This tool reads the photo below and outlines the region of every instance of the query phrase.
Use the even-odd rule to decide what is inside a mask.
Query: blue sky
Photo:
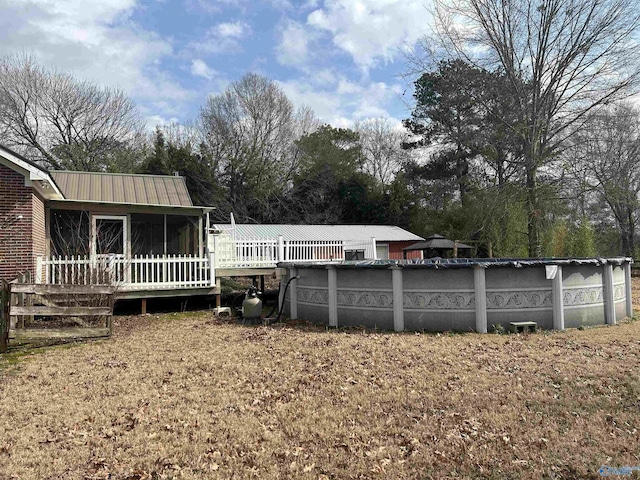
[[[195,117],[208,95],[222,92],[228,84],[250,70],[277,81],[295,105],[309,105],[322,121],[338,126],[350,126],[353,121],[373,117],[385,117],[398,122],[409,114],[406,102],[411,100],[410,85],[399,76],[407,70],[403,52],[413,47],[426,31],[429,20],[428,8],[424,1],[400,0],[268,0],[257,2],[246,0],[184,0],[0,0],[0,53],[34,53],[42,64],[106,85],[120,87],[136,100],[150,126],[169,121],[181,122]]]

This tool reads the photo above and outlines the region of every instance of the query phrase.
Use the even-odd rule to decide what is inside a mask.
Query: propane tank
[[[260,318],[262,311],[262,302],[258,296],[259,293],[255,286],[251,286],[246,292],[244,302],[243,300],[242,305],[243,319],[256,320]]]

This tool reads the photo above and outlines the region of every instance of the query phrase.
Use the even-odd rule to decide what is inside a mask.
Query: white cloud
[[[148,131],[154,131],[157,126],[162,126],[180,122],[176,117],[167,118],[162,116],[156,115],[146,116],[147,127]]]
[[[217,25],[214,29],[221,37],[232,38],[239,38],[251,31],[249,25],[240,21],[229,23],[222,23]]]
[[[364,120],[370,118],[386,118],[393,122],[400,122],[397,118],[390,114],[388,109],[397,103],[397,95],[401,88],[397,85],[391,85],[381,82],[356,83],[348,80],[341,75],[334,73],[331,81],[322,85],[313,78],[284,81],[279,83],[287,95],[297,106],[306,105],[310,106],[321,121],[336,126],[352,126],[354,120]],[[328,78],[328,73],[324,71],[324,79]]]
[[[338,83],[337,89],[337,93],[341,95],[358,94],[363,94],[363,88],[362,86],[344,78],[341,78]]]
[[[331,91],[321,89],[317,86],[305,80],[301,79],[278,82],[281,87],[289,99],[298,107],[305,105],[311,107],[317,117],[323,122],[335,125],[336,120],[347,114],[342,110],[340,98]]]
[[[191,66],[191,74],[202,77],[208,80],[213,79],[217,72],[209,67],[203,60],[199,59],[193,59]]]
[[[425,8],[423,0],[327,0],[323,8],[315,10],[308,16],[307,22],[311,27],[331,33],[334,46],[351,55],[354,61],[363,68],[370,68],[380,62],[392,62],[401,48],[413,45],[426,32],[425,28],[430,22],[430,15]]]
[[[305,65],[308,59],[308,42],[309,44],[308,32],[302,24],[291,21],[282,29],[280,42],[276,49],[276,56],[279,62],[284,65],[301,66]]]
[[[241,41],[250,36],[252,32],[251,27],[246,23],[238,21],[234,22],[221,23],[210,28],[202,38],[189,44],[189,49],[202,54],[230,54],[242,51]]]
[[[141,103],[141,110],[147,110],[151,106],[144,102],[150,98],[158,104],[165,104],[172,110],[180,110],[178,103],[193,94],[182,87],[178,81],[162,69],[162,62],[174,53],[171,42],[150,31],[144,30],[130,19],[136,7],[135,0],[103,0],[89,4],[84,0],[55,1],[51,0],[0,0],[0,8],[3,18],[11,18],[12,22],[5,22],[0,30],[0,55],[21,52],[33,52],[42,64],[100,84],[121,88]]]

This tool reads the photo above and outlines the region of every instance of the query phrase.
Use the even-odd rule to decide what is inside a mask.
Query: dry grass
[[[558,479],[599,478],[599,466],[640,466],[640,321],[618,326],[528,335],[427,335],[350,331],[331,331],[303,324],[257,328],[222,322],[204,314],[168,315],[116,319],[116,336],[109,340],[63,348],[47,349],[0,371],[0,479],[338,478],[553,478]]]

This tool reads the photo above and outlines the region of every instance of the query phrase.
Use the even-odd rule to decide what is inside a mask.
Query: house
[[[403,249],[425,239],[399,227],[386,225],[301,225],[279,224],[215,224],[211,226],[213,232],[233,238],[235,241],[261,239],[274,239],[279,238],[285,244],[299,249],[309,242],[324,242],[328,245],[335,244],[340,246],[334,257],[324,259],[347,260],[386,259],[403,259]],[[285,253],[280,260],[286,261],[299,259]],[[414,256],[419,258],[419,251]]]
[[[278,263],[284,261],[318,262],[383,258],[402,259],[402,248],[424,239],[398,227],[365,225],[209,225],[210,212],[215,208],[193,205],[184,178],[178,176],[59,171],[49,171],[0,144],[0,278],[11,281],[21,272],[31,272],[38,283],[53,284],[91,284],[108,282],[117,286],[119,298],[147,298],[163,296],[219,294],[219,277],[265,275],[274,272]]]
[[[180,290],[185,294],[208,293],[215,285],[205,248],[206,215],[212,208],[193,205],[184,178],[175,176],[140,175],[81,172],[49,171],[6,147],[0,146],[0,278],[11,281],[21,272],[29,271],[41,283],[84,283],[95,282],[108,273],[111,280],[118,284],[124,296],[144,298],[151,290],[155,296]]]

